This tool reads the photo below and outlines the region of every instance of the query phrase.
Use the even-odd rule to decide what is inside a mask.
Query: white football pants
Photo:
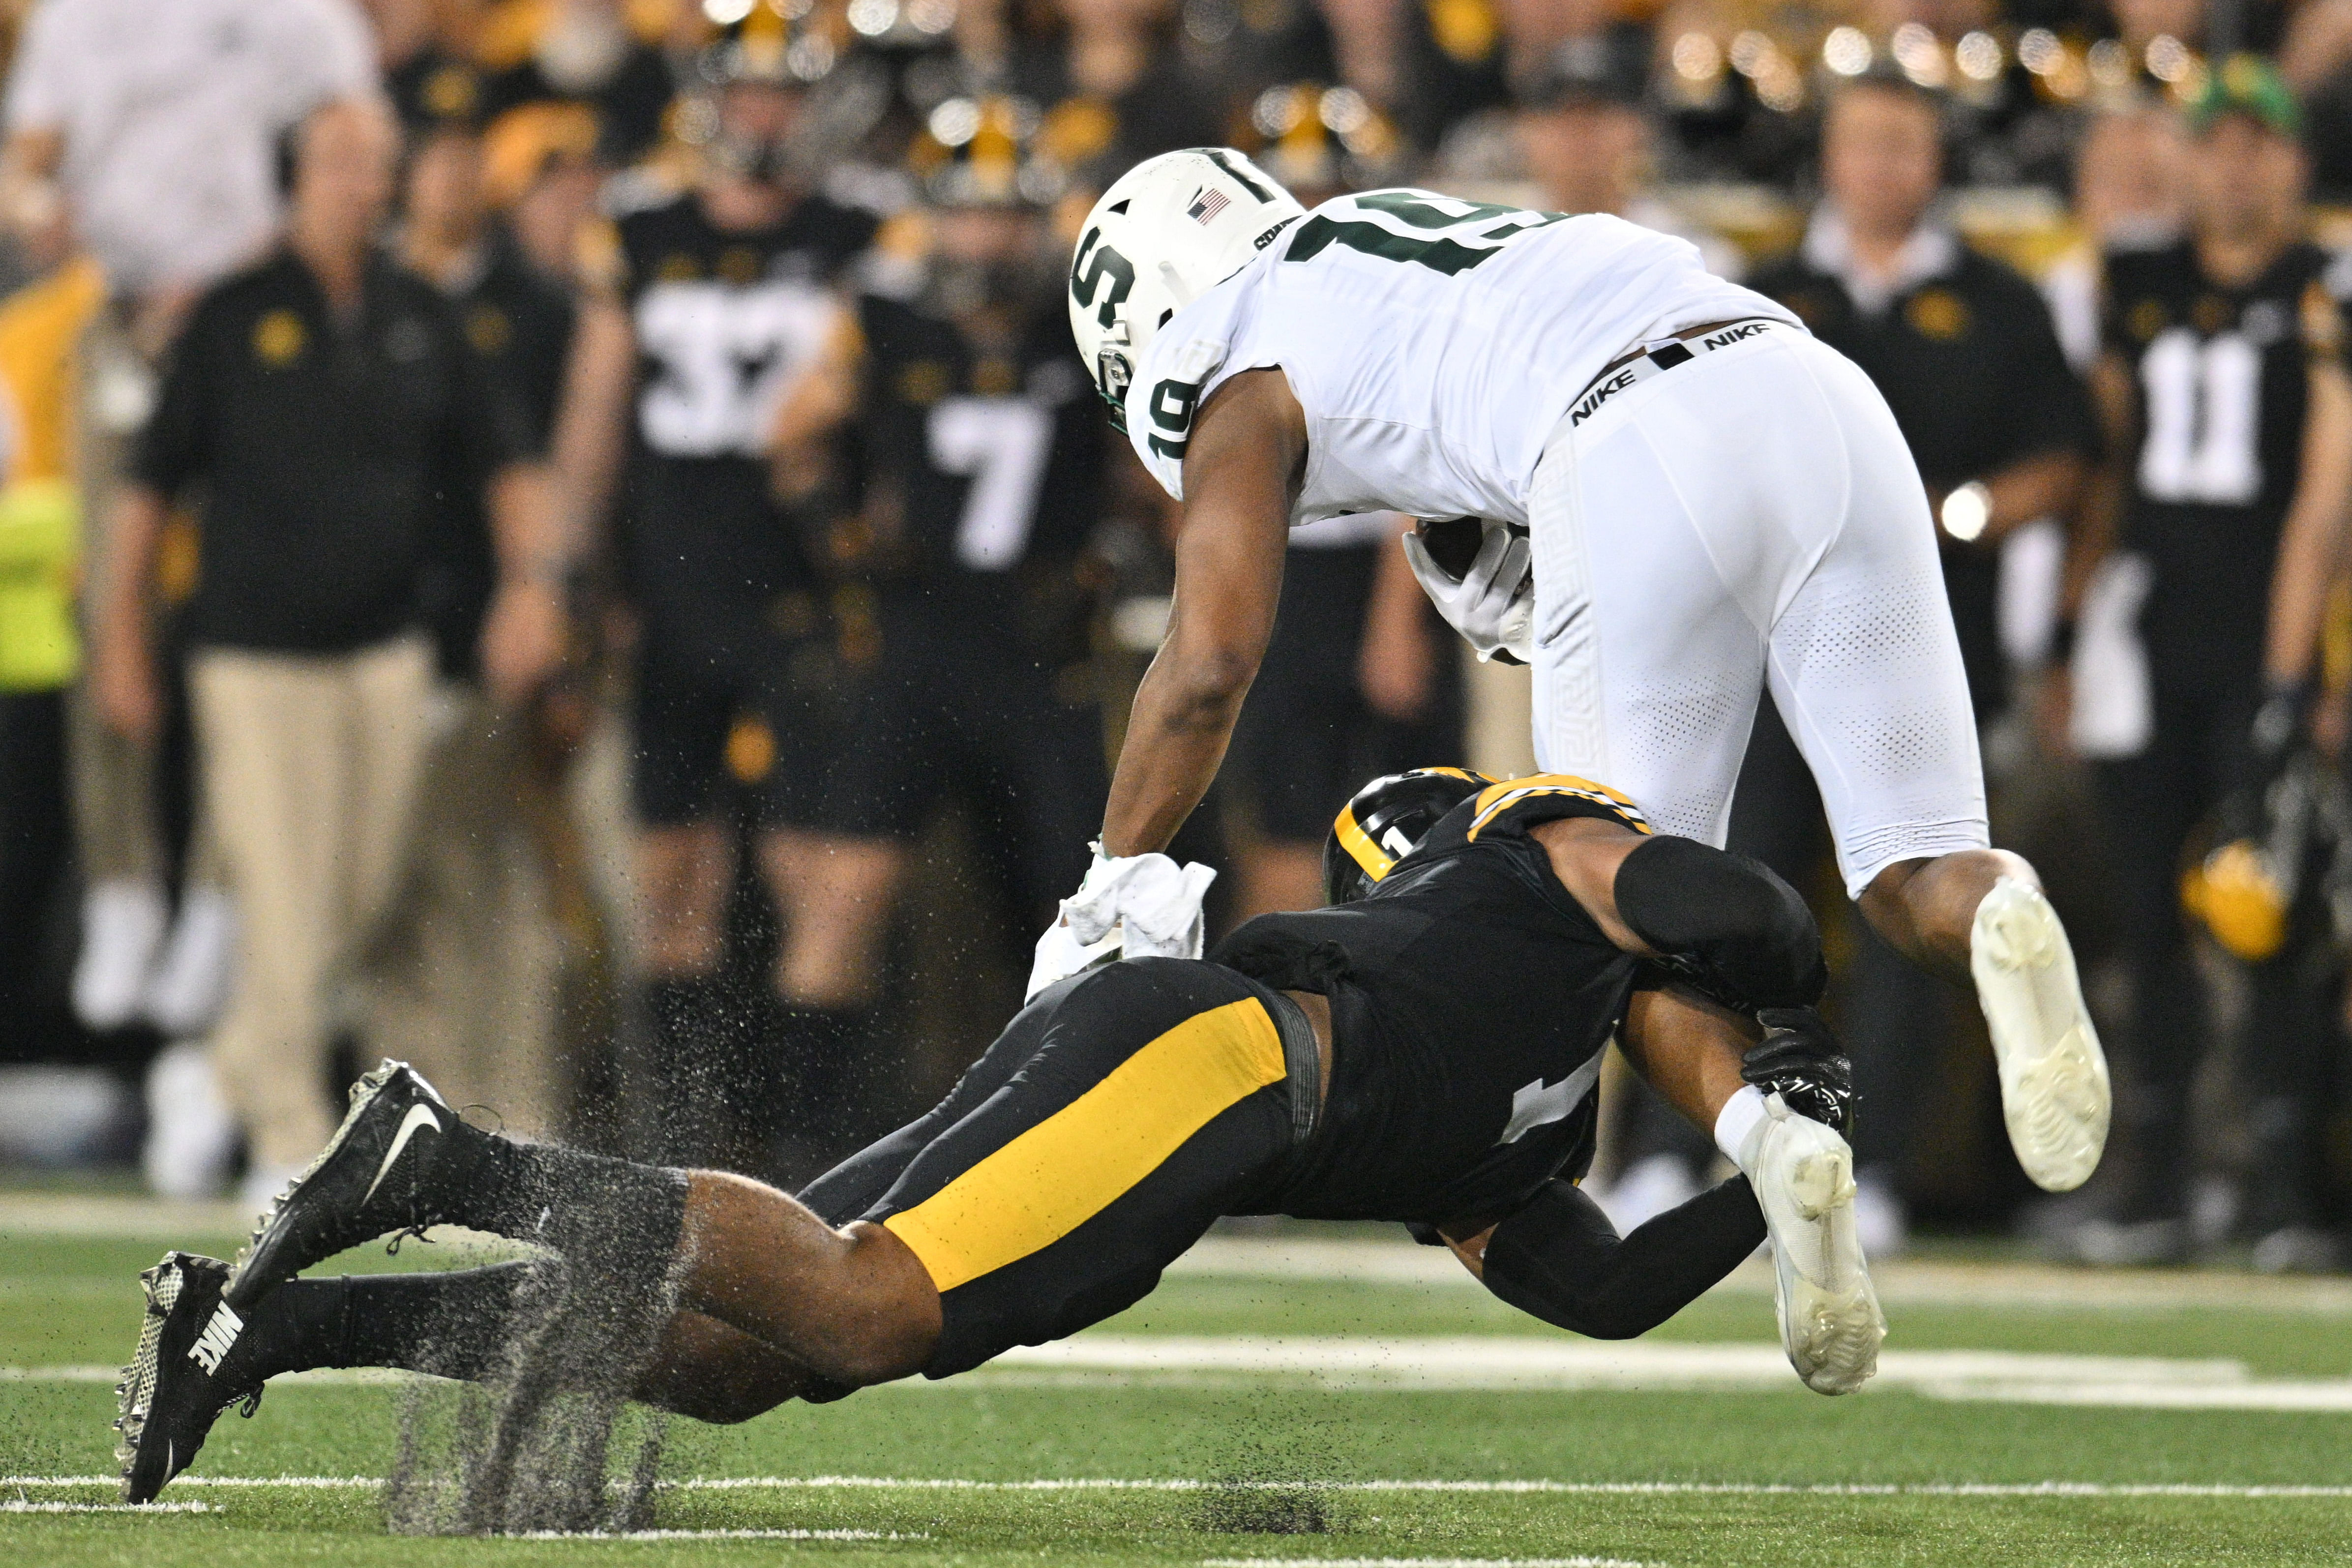
[[[1534,743],[1542,768],[1604,782],[1633,797],[1660,830],[1721,845],[1759,695],[1768,685],[1821,790],[1846,888],[1855,897],[1890,863],[1989,844],[1986,802],[1970,699],[1941,575],[1934,525],[1912,457],[1883,399],[1860,369],[1798,328],[1780,327],[1637,382],[1578,427],[1560,422],[1535,473],[1529,516],[1537,580]]]

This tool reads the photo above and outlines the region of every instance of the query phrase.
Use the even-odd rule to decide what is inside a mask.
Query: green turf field
[[[152,1224],[118,1204],[82,1226],[52,1211],[14,1230],[0,1203],[0,1534],[16,1564],[730,1563],[826,1559],[904,1563],[2285,1563],[2352,1562],[2352,1286],[2208,1275],[2122,1280],[1956,1261],[1883,1270],[1893,1335],[1880,1385],[1843,1401],[1812,1396],[1774,1363],[1770,1303],[1753,1277],[1736,1281],[1635,1346],[1591,1346],[1518,1318],[1411,1248],[1349,1249],[1319,1238],[1298,1256],[1277,1239],[1217,1242],[1139,1310],[1065,1348],[946,1385],[875,1390],[829,1408],[790,1407],[739,1427],[670,1427],[650,1539],[457,1541],[390,1537],[377,1482],[393,1461],[403,1385],[343,1380],[275,1384],[256,1420],[226,1416],[195,1468],[152,1513],[63,1511],[110,1502],[110,1364],[126,1354],[139,1318],[134,1274],[162,1249]],[[393,1266],[446,1266],[449,1250],[412,1246]],[[216,1250],[234,1239],[215,1233],[181,1239]]]

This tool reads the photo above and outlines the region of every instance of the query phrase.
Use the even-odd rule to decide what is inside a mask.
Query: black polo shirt
[[[1862,311],[1840,278],[1810,264],[1801,254],[1763,270],[1748,284],[1788,306],[1818,337],[1858,364],[1882,392],[1934,497],[2029,458],[2059,452],[2095,454],[2098,430],[2086,389],[2066,362],[2041,292],[2014,270],[1960,244],[1948,267],[1894,297],[1880,315]],[[1998,547],[1958,544],[1939,532],[1946,580],[1979,716],[2006,708],[2009,686],[1997,629]]]
[[[428,284],[380,256],[369,260],[357,318],[339,324],[308,267],[287,251],[217,285],[201,299],[171,357],[157,405],[138,445],[133,476],[166,496],[201,500],[198,585],[189,610],[191,637],[201,645],[328,653],[368,646],[415,623],[421,564],[441,497],[483,486],[496,469],[527,448],[518,421],[466,340],[459,316]]]

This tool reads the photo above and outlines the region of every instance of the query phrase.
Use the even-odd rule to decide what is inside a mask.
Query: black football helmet
[[[1327,903],[1342,905],[1366,896],[1397,862],[1417,848],[1435,824],[1457,805],[1497,781],[1485,775],[1459,768],[1439,767],[1413,769],[1376,779],[1360,789],[1337,817],[1323,852]]]

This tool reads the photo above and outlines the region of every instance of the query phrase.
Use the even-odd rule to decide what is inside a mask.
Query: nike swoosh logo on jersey
[[[403,1121],[362,1201],[364,1206],[385,1177],[409,1141],[420,1128],[427,1128],[438,1134],[443,1129],[437,1118],[426,1104],[415,1104]]]

